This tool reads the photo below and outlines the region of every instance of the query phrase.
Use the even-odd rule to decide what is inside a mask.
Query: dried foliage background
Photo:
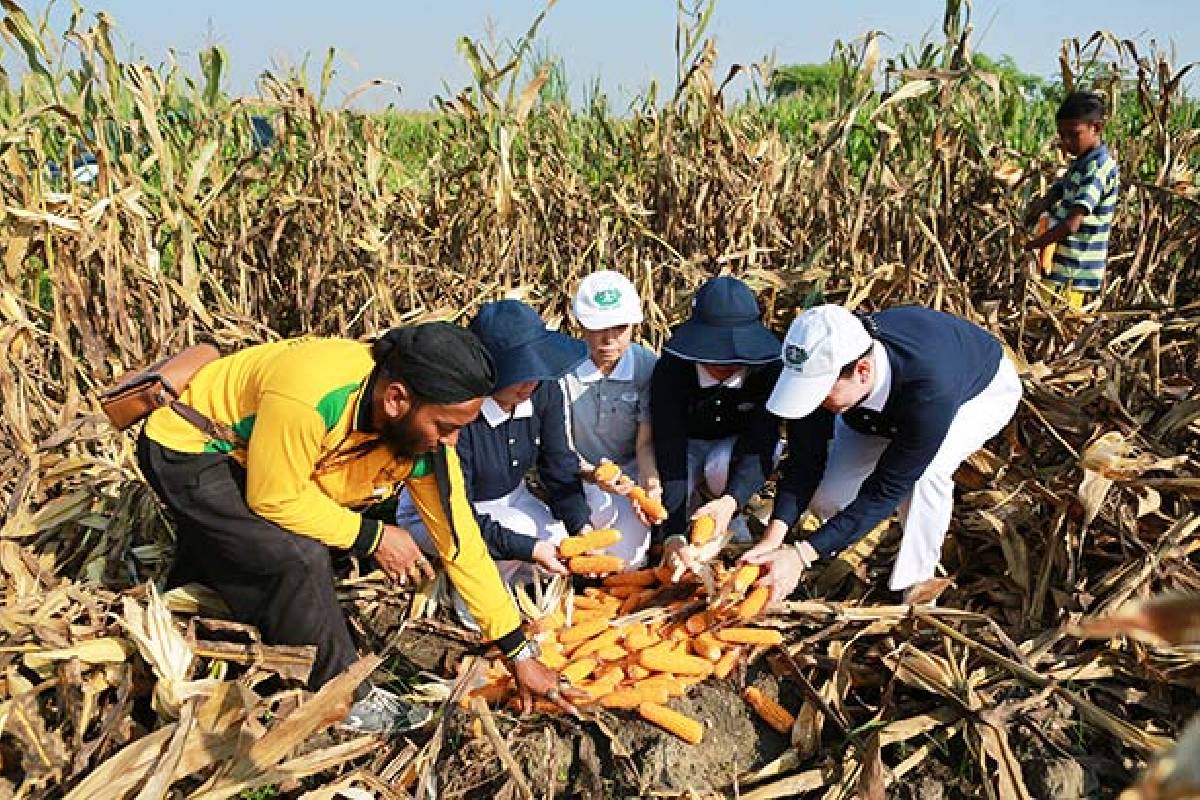
[[[1073,624],[1161,592],[1198,592],[1198,304],[1197,107],[1181,95],[1186,72],[1157,51],[1105,33],[1063,43],[1061,82],[1098,87],[1121,109],[1108,131],[1125,183],[1110,256],[1112,281],[1098,308],[1077,314],[1029,291],[1029,262],[1014,243],[1024,203],[1062,167],[1052,142],[1052,103],[1034,103],[1001,76],[972,67],[970,4],[948,1],[942,40],[880,62],[878,33],[836,47],[841,85],[806,118],[803,99],[765,101],[766,64],[715,73],[716,44],[704,34],[712,6],[680,7],[679,83],[614,114],[601,97],[578,111],[553,98],[554,68],[530,57],[537,26],[507,49],[462,41],[475,83],[419,121],[328,106],[329,65],[315,90],[293,75],[264,75],[259,99],[232,99],[221,90],[222,52],[204,51],[198,77],[172,63],[160,69],[117,59],[108,16],[76,13],[65,33],[50,30],[11,0],[3,0],[2,47],[29,67],[18,77],[0,73],[0,499],[2,795],[55,796],[124,775],[127,796],[162,796],[173,783],[215,798],[313,773],[401,796],[445,775],[444,795],[521,789],[515,773],[479,750],[406,749],[311,741],[345,696],[345,686],[272,723],[281,700],[229,681],[187,689],[202,675],[140,584],[163,574],[171,537],[134,468],[131,437],[116,435],[99,420],[93,392],[121,373],[207,334],[230,346],[305,333],[362,336],[402,322],[469,316],[480,302],[514,292],[560,319],[576,280],[594,268],[615,267],[632,276],[648,306],[647,340],[659,343],[701,280],[725,270],[759,288],[772,321],[782,329],[798,307],[821,297],[869,309],[912,301],[965,315],[1001,335],[1021,365],[1028,395],[1008,436],[965,468],[947,565],[954,580],[938,613],[880,607],[876,588],[895,532],[873,536],[809,582],[814,597],[777,616],[794,644],[755,667],[809,687],[793,746],[770,768],[741,776],[742,796],[904,796],[908,772],[949,770],[986,797],[1030,797],[1031,764],[1054,760],[1081,764],[1106,796],[1129,784],[1196,708],[1197,654],[1186,635],[1082,641]],[[640,775],[627,786],[725,792],[732,783],[689,786]],[[159,622],[145,647],[132,633],[133,603]],[[1161,767],[1137,796],[1175,796]],[[93,183],[72,180],[73,164],[88,152],[97,164]],[[157,681],[155,710],[130,716]],[[255,132],[254,115],[271,121],[273,141]],[[726,105],[734,90],[749,80],[746,102]]]

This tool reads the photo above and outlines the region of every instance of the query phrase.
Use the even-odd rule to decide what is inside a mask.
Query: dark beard
[[[420,455],[418,437],[410,428],[408,421],[411,410],[404,417],[384,423],[379,432],[380,440],[391,452],[397,459],[411,459]]]

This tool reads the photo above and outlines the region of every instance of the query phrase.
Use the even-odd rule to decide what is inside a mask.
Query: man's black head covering
[[[372,355],[382,374],[392,380],[403,381],[420,400],[437,404],[454,404],[490,395],[494,388],[496,372],[492,359],[481,343],[470,331],[450,323],[435,322],[407,327],[393,328],[373,343]]]

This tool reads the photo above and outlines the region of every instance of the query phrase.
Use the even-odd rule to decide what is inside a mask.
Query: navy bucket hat
[[[747,365],[767,364],[780,359],[781,345],[777,337],[761,322],[760,311],[754,293],[745,283],[733,277],[724,276],[708,280],[696,293],[690,319],[679,326],[664,346],[664,351],[686,360],[710,364]]]
[[[587,356],[587,347],[585,343],[560,332],[548,330],[536,310],[522,302],[512,298],[484,304],[468,327],[481,341],[495,363],[497,375],[495,388],[499,389],[526,381],[557,380]]]

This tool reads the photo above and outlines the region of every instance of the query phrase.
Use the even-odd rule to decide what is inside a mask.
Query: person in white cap
[[[561,379],[574,447],[580,457],[580,467],[593,528],[615,528],[621,532],[622,540],[608,551],[624,559],[630,569],[645,565],[650,542],[651,521],[646,518],[638,504],[628,502],[624,496],[636,485],[641,485],[649,497],[661,500],[662,489],[655,460],[650,421],[650,384],[657,356],[632,338],[643,318],[641,303],[633,283],[619,273],[607,270],[589,275],[581,281],[573,301],[573,311],[590,355]],[[620,467],[623,477],[613,484],[596,481],[595,467],[608,460]]]
[[[766,568],[761,582],[772,587],[772,603],[792,594],[803,571],[818,560],[847,548],[898,509],[903,533],[889,588],[909,597],[913,589],[935,575],[952,512],[955,468],[1011,421],[1022,394],[1021,380],[998,339],[983,329],[955,316],[920,307],[901,307],[861,316],[835,305],[824,305],[804,311],[790,326],[783,348],[783,370],[767,404],[771,412],[786,419],[789,454],[784,462],[772,518],[761,542],[743,558]],[[816,533],[793,547],[783,546],[784,538],[806,509],[823,521]]]

